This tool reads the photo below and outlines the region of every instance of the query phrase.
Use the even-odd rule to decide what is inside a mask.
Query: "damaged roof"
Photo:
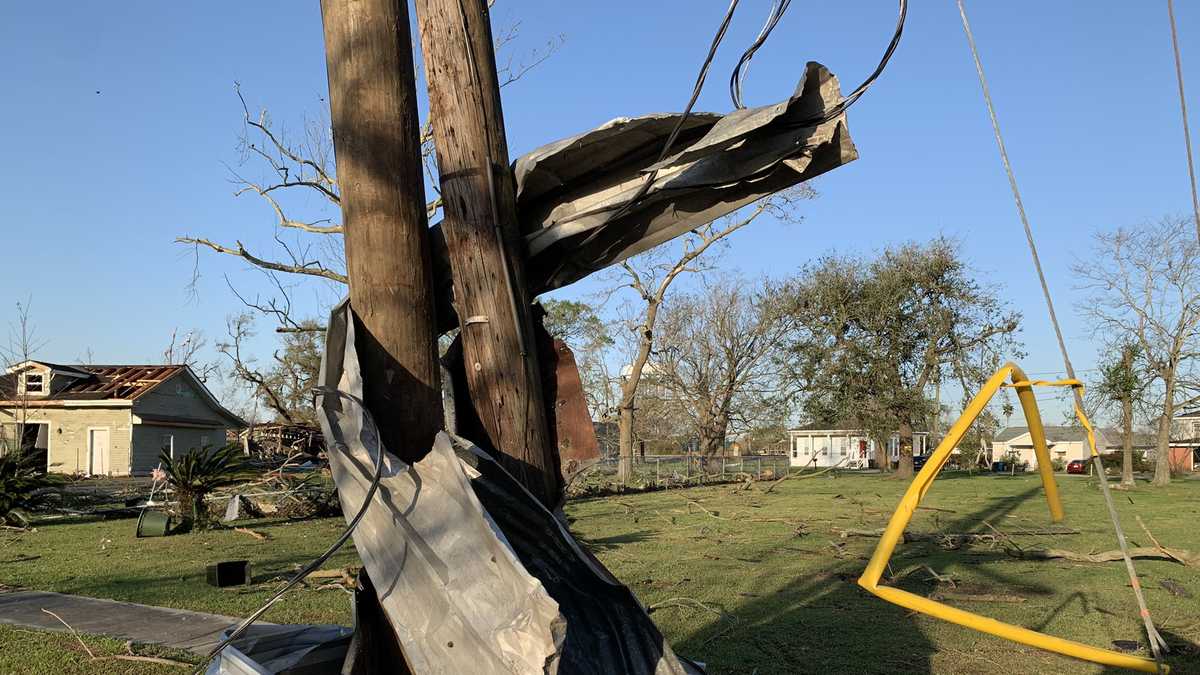
[[[96,400],[136,400],[187,367],[182,365],[62,365],[37,361],[32,362],[55,371],[63,372],[73,376],[64,384],[55,387],[49,395],[35,397],[40,401]],[[0,376],[0,398],[10,400],[15,398],[19,373],[15,372]]]

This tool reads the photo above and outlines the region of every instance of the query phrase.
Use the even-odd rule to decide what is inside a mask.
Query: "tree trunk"
[[[547,506],[557,503],[562,485],[546,413],[534,338],[531,307],[515,208],[515,191],[504,128],[491,29],[486,0],[417,0],[416,5],[429,92],[430,110],[445,213],[443,226],[454,283],[454,300],[460,323],[469,394],[501,464]]]
[[[890,464],[890,460],[888,450],[888,438],[878,438],[875,440],[874,455],[874,461],[877,468],[884,473],[889,473],[891,469]]]
[[[1121,485],[1131,488],[1134,484],[1133,467],[1133,444],[1132,431],[1133,412],[1131,395],[1127,392],[1122,395],[1121,406],[1123,441],[1122,474]]]
[[[620,408],[619,425],[619,448],[618,479],[621,485],[627,484],[632,475],[633,439],[634,409],[632,399],[627,403],[623,401]]]
[[[901,479],[911,478],[914,472],[913,465],[913,430],[911,422],[905,420],[900,423],[899,428],[899,459],[898,466],[895,477]]]
[[[1156,442],[1156,449],[1155,470],[1152,482],[1153,486],[1165,486],[1169,484],[1171,478],[1170,455],[1170,434],[1174,413],[1174,404],[1175,382],[1173,375],[1165,379],[1163,412],[1159,425]]]

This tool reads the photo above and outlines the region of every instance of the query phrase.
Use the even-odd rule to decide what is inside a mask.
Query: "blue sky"
[[[156,361],[174,329],[197,329],[218,340],[227,315],[239,309],[223,278],[253,293],[263,279],[235,261],[202,255],[197,298],[187,296],[194,259],[172,239],[185,233],[267,247],[272,233],[270,211],[250,197],[234,198],[227,165],[236,165],[240,110],[232,86],[239,81],[252,107],[267,106],[276,122],[293,131],[325,114],[326,77],[318,2],[235,3],[47,2],[5,4],[0,11],[0,56],[6,64],[0,118],[5,134],[0,217],[6,254],[0,273],[0,308],[31,296],[46,359],[72,360],[89,348],[99,361]],[[968,6],[1023,194],[1078,365],[1088,368],[1094,359],[1093,335],[1071,309],[1079,297],[1067,268],[1084,254],[1090,232],[1187,211],[1190,201],[1164,2],[1039,3],[975,1]],[[1057,371],[1059,363],[953,1],[913,2],[903,42],[880,82],[849,112],[849,126],[862,158],[816,181],[819,198],[804,205],[801,225],[761,222],[735,236],[723,264],[749,274],[787,275],[813,256],[835,249],[869,251],[891,242],[945,235],[961,239],[968,258],[1025,316],[1026,367],[1032,371]],[[726,3],[689,1],[580,3],[500,0],[492,13],[496,26],[521,22],[515,57],[561,35],[565,41],[553,57],[503,93],[512,156],[619,116],[680,109]],[[896,18],[892,2],[796,3],[753,63],[745,92],[750,106],[776,101],[790,93],[808,59],[825,63],[849,90],[875,66]],[[696,110],[728,111],[727,73],[766,17],[767,0],[743,0]],[[1193,93],[1200,87],[1200,5],[1180,2],[1176,12]],[[301,301],[312,307],[333,297],[328,289],[300,291]],[[584,295],[597,289],[586,281],[559,294]],[[263,335],[256,345],[265,354],[272,336]]]

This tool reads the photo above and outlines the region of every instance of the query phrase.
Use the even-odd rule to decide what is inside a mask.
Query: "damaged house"
[[[243,421],[224,407],[186,365],[64,365],[32,360],[13,365],[0,378],[0,453],[18,449],[44,456],[47,472],[90,475],[136,475],[149,473],[158,463],[159,452],[182,453],[192,448],[224,446],[227,430],[246,426]]]

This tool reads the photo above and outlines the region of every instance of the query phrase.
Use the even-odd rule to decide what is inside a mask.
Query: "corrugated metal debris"
[[[761,198],[799,184],[858,158],[843,113],[823,119],[842,99],[837,78],[820,64],[810,61],[793,95],[777,104],[733,111],[728,114],[694,113],[688,117],[675,144],[680,151],[660,163],[655,162],[680,114],[663,113],[615,119],[593,130],[543,146],[516,160],[514,167],[517,189],[517,210],[527,253],[526,272],[531,295],[562,287],[734,211]],[[450,271],[440,227],[434,226],[431,239],[440,325],[446,330],[454,325]],[[650,173],[656,171],[651,186],[639,200],[631,203]]]

